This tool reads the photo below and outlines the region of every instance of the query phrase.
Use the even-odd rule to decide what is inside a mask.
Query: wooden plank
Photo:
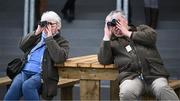
[[[93,68],[95,69],[89,68],[69,68],[71,67],[67,68],[65,68],[61,67],[63,68],[58,68],[59,74],[59,76],[63,78],[78,79],[82,79],[97,80],[115,80],[117,78],[118,74],[119,74],[117,69],[115,68],[108,68],[104,69],[100,68]]]
[[[87,63],[91,63],[91,61],[97,61],[97,57],[95,56],[92,57],[83,59],[76,61],[76,63],[81,63],[86,62]]]
[[[0,85],[2,86],[9,85],[11,83],[11,79],[7,76],[3,77],[0,77]]]
[[[113,65],[115,64],[111,64],[109,65],[105,65],[105,68],[117,68]]]
[[[96,62],[92,63],[91,67],[94,68],[115,68],[114,65],[115,64],[105,65],[100,64],[97,60]]]
[[[79,83],[79,79],[68,79],[60,78],[60,81],[58,82],[58,86],[63,87],[64,87],[76,84],[77,83]],[[0,85],[3,86],[10,84],[12,80],[7,76],[3,76],[5,77],[0,77]]]
[[[92,65],[94,63],[98,61],[94,59],[88,61],[82,62],[77,63],[77,66],[80,67],[89,68],[93,68]]]
[[[96,57],[94,56],[92,57],[84,58],[77,61],[66,62],[65,61],[64,66],[73,67],[78,67],[79,65],[77,64],[87,64],[87,68],[88,66],[89,68],[91,61],[95,61]]]
[[[72,59],[68,59],[64,64],[65,67],[78,67],[78,63],[82,63],[88,61],[94,60],[96,57],[95,55],[88,55],[90,56],[86,56],[79,58],[74,59],[76,60]]]
[[[93,57],[93,58],[97,56],[98,55],[88,55],[86,56],[82,56],[70,58],[63,64],[55,64],[56,67],[68,66],[75,67],[78,65],[76,64],[77,62],[78,61],[86,59]]]
[[[92,69],[93,68],[105,68],[105,65],[102,65],[97,61],[91,64]]]
[[[76,63],[80,61],[84,61],[89,59],[92,58],[96,58],[96,55],[87,55],[89,56],[85,56],[79,57],[69,58],[66,63]]]
[[[80,83],[80,100],[82,101],[87,100],[91,101],[96,100],[100,100],[100,81],[99,80],[95,81],[97,80],[81,80]]]
[[[69,58],[68,61],[74,61],[83,59],[92,57],[96,57],[98,56],[94,54],[92,55],[81,56]]]
[[[58,86],[63,87],[71,86],[76,84],[77,82],[78,84],[80,80],[78,79],[70,79],[60,78],[59,83],[58,81]]]
[[[97,55],[87,55],[89,56],[84,56],[71,58],[67,60],[64,64],[55,64],[56,67],[85,67],[100,68],[114,68],[114,65],[113,64],[109,65],[103,65],[99,64],[98,60],[97,59]]]
[[[180,88],[180,80],[169,80],[169,85],[174,89]]]

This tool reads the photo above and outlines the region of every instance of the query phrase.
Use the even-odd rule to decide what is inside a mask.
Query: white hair
[[[61,19],[59,15],[53,11],[47,11],[43,13],[41,17],[41,21],[53,21],[57,22],[58,29],[62,28],[61,27]]]
[[[124,12],[120,10],[114,10],[112,11],[107,15],[106,19],[107,23],[108,21],[112,21],[113,18],[114,20],[116,16],[119,15],[126,19]]]

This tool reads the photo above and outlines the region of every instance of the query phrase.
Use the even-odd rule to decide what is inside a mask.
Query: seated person
[[[120,101],[131,101],[140,99],[141,94],[143,94],[145,90],[146,91],[151,92],[155,95],[157,100],[179,100],[178,97],[174,91],[168,84],[168,80],[169,75],[164,66],[161,58],[156,46],[156,39],[157,33],[151,28],[145,25],[141,25],[137,27],[129,26],[127,20],[124,16],[123,12],[119,11],[112,11],[106,18],[105,22],[104,33],[104,37],[101,45],[99,54],[98,55],[98,61],[102,64],[110,64],[114,63],[117,68],[118,68],[119,72],[118,81],[119,79],[119,95]]]
[[[54,67],[54,63],[61,63],[65,62],[68,57],[69,45],[67,40],[62,37],[59,33],[59,32],[61,28],[61,21],[60,17],[54,12],[52,11],[48,11],[43,13],[41,17],[41,22],[38,26],[36,30],[28,34],[24,37],[20,43],[20,47],[25,54],[26,62],[22,70],[19,74],[17,74],[13,81],[4,98],[4,101],[11,100],[19,100],[23,96],[24,101],[25,100],[40,100],[39,91],[42,86],[42,97],[49,100],[53,98],[53,96],[56,96],[57,92],[57,84],[59,80],[58,70]]]

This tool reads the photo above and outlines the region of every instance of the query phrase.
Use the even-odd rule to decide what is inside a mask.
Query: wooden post
[[[176,88],[178,89],[175,89],[175,91],[178,97],[180,98],[180,88]]]
[[[80,100],[83,100],[81,101],[86,100],[90,100],[88,101],[96,100],[100,100],[100,81],[98,80],[80,80]]]
[[[73,99],[73,92],[72,94],[73,90],[72,91],[73,87],[74,86],[69,86],[65,87],[61,87],[61,99],[62,101],[65,100],[71,100],[72,101]]]
[[[111,79],[110,84],[110,100],[115,101],[113,100],[117,100],[118,101],[119,99],[119,84],[117,80],[112,81]]]

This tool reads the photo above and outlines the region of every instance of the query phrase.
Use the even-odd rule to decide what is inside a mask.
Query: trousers
[[[40,73],[36,73],[28,71],[23,71],[17,75],[13,80],[13,81],[4,98],[4,101],[13,100],[20,100],[20,99],[23,95],[24,100],[40,100],[39,94],[38,91],[40,89],[41,85],[41,77]]]
[[[166,78],[161,77],[156,79],[150,84],[145,84],[145,82],[141,80],[141,79],[137,77],[138,78],[135,78],[131,80],[126,80],[122,82],[119,86],[119,87],[120,92],[119,93],[120,101],[137,101],[141,99],[142,98],[140,98],[142,94],[145,90],[149,89],[150,92],[152,92],[152,94],[156,96],[156,100],[161,101],[172,101],[176,100],[174,101],[179,101],[179,99],[175,92],[174,91],[168,84],[168,82]]]

